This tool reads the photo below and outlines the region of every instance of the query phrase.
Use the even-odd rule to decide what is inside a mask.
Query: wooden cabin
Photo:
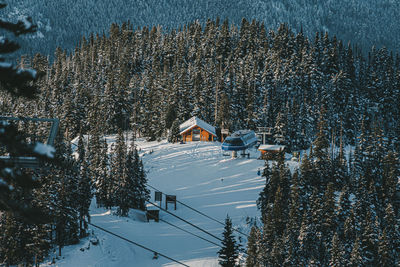
[[[285,146],[281,145],[260,145],[258,149],[261,153],[261,158],[264,159],[276,159],[279,153],[285,149]]]
[[[194,141],[213,141],[217,139],[216,131],[215,127],[211,125],[196,117],[192,117],[192,118],[188,120],[180,125],[180,135],[182,136],[182,140],[185,142]]]

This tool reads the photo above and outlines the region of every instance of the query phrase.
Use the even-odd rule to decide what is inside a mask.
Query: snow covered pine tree
[[[36,71],[31,69],[21,69],[6,61],[5,54],[9,54],[16,51],[20,48],[19,44],[14,41],[8,39],[7,35],[13,34],[14,36],[18,36],[35,32],[36,28],[30,17],[26,17],[16,22],[11,22],[6,20],[0,19],[0,28],[1,32],[0,41],[0,90],[5,91],[16,97],[35,98],[36,87],[31,83],[38,78]],[[22,203],[24,198],[15,198],[15,192],[20,191],[21,188],[32,188],[35,184],[34,180],[28,175],[23,173],[7,161],[0,159],[0,210],[14,213],[29,221],[33,222],[42,221],[45,217],[38,209],[34,209],[29,203]],[[38,144],[27,144],[24,140],[22,132],[18,131],[16,127],[4,120],[0,120],[0,147],[3,148],[7,155],[11,157],[22,155],[29,155],[44,158],[43,150],[39,149]],[[40,143],[39,146],[50,152],[50,157],[54,151],[53,147],[48,147]],[[8,5],[1,1],[0,4],[0,9],[4,8]]]

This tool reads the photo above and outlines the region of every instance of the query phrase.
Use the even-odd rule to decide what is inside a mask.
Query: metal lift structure
[[[47,122],[51,123],[50,129],[46,144],[53,146],[58,131],[59,125],[59,119],[53,118],[39,118],[17,117],[10,117],[0,116],[0,121],[9,121],[16,122],[20,121],[24,122],[28,121],[37,122]],[[0,156],[0,161],[1,161],[7,164],[11,164],[16,167],[22,168],[37,169],[42,168],[42,162],[39,158],[35,157],[26,157],[22,156],[16,157],[4,156]]]

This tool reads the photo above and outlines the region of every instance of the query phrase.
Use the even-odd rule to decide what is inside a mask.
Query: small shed
[[[185,142],[192,141],[213,141],[215,140],[217,136],[215,127],[211,125],[196,117],[192,117],[192,118],[186,121],[180,125],[180,135],[182,136],[182,140]]]
[[[286,146],[280,145],[260,145],[258,149],[260,152],[261,150],[261,157],[264,159],[273,159],[282,151],[284,151],[285,147]]]

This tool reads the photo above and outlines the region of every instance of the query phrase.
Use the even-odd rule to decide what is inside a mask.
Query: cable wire
[[[176,200],[176,202],[198,213],[218,223],[222,225],[226,225],[224,223],[202,212],[194,208],[193,208],[186,204],[180,201]],[[232,228],[232,230],[236,231],[236,232],[245,236],[246,236],[248,239],[249,235],[242,232],[235,228]],[[160,192],[165,195],[167,195],[166,194],[154,187],[148,184],[146,185],[153,189]]]
[[[185,232],[201,239],[208,242],[221,248],[223,248],[221,245],[209,240],[191,232],[180,227],[171,223],[160,218],[158,218],[158,220],[166,223],[169,225],[174,227]],[[178,217],[180,216],[175,216],[175,215],[167,211],[168,213],[189,224],[199,229],[198,227],[192,224],[181,218]],[[210,233],[204,230],[201,230],[204,232],[218,239],[218,238],[213,235]],[[241,251],[243,254],[248,255],[247,252],[243,251]],[[151,204],[155,205],[155,206],[160,208],[160,207],[148,201]],[[221,239],[218,240],[222,241]],[[154,216],[153,219],[155,219]]]
[[[211,233],[201,228],[186,220],[172,213],[165,209],[164,209],[156,204],[150,201],[146,201],[150,204],[171,215],[179,219],[199,230],[205,233],[222,242],[223,240]]]
[[[168,222],[169,221],[162,220],[164,219],[159,218],[159,220],[163,222],[180,230],[192,235],[201,239],[212,244],[222,248],[222,246],[221,245],[209,240],[198,235],[193,233],[178,226]]]
[[[191,267],[179,261],[165,255],[161,253],[146,247],[128,239],[112,232],[101,227],[93,224],[94,223],[86,222],[90,225],[101,230],[119,238],[144,249],[150,251],[170,260],[175,262],[184,266]]]

